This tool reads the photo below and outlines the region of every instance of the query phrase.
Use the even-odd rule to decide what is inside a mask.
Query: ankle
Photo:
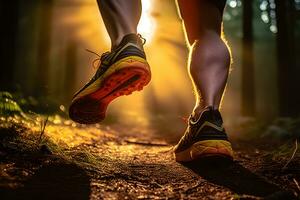
[[[192,118],[196,119],[200,119],[199,118],[204,111],[207,110],[218,110],[218,106],[210,105],[196,105],[193,110],[192,114]]]
[[[199,119],[199,118],[204,110],[205,110],[205,106],[201,105],[198,105],[194,107],[192,114],[192,118],[195,119]]]
[[[117,38],[113,40],[111,40],[112,47],[111,48],[112,50],[129,42],[131,42],[135,43],[139,45],[142,43],[140,36],[136,33],[127,33],[129,34],[125,34],[121,35]]]

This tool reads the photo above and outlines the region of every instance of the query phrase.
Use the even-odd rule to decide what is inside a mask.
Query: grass
[[[48,117],[46,117],[40,121],[35,121],[23,119],[18,117],[3,118],[3,116],[0,120],[0,152],[4,152],[7,157],[11,158],[16,157],[18,160],[18,157],[28,158],[28,160],[24,159],[24,162],[30,162],[36,158],[41,159],[39,160],[50,162],[54,159],[56,160],[60,160],[60,162],[71,163],[83,168],[96,170],[100,168],[101,159],[95,156],[84,148],[78,146],[74,148],[70,147],[62,141],[57,141],[53,140],[46,135],[47,129]]]

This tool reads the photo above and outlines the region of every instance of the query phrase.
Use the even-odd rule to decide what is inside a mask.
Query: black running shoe
[[[207,107],[202,113],[198,120],[195,120],[190,117],[187,129],[184,135],[176,146],[174,150],[175,157],[176,161],[181,162],[186,162],[191,161],[197,159],[201,157],[212,156],[224,156],[233,159],[233,151],[224,128],[222,127],[223,121],[220,112],[217,110],[215,110],[211,107]]]
[[[81,89],[75,94],[69,109],[69,115],[71,119],[79,123],[86,124],[90,124],[97,123],[104,120],[108,104],[116,98],[123,95],[128,95],[135,91],[140,90],[150,82],[151,74],[149,64],[147,63],[145,54],[143,49],[144,39],[139,35],[133,34],[129,34],[124,37],[119,45],[110,52],[107,52],[102,55],[100,59],[100,65],[94,77]]]

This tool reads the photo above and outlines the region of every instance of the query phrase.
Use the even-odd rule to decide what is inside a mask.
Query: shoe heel
[[[201,141],[194,144],[193,145],[191,148],[190,153],[192,159],[194,160],[201,157],[214,156],[220,156],[227,157],[231,159],[233,159],[233,151],[230,142],[226,141],[214,140],[208,140],[204,141]]]

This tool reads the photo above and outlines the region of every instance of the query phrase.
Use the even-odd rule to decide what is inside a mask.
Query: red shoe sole
[[[94,92],[85,96],[79,98],[73,101],[69,109],[69,115],[71,119],[79,123],[84,124],[92,124],[100,122],[105,118],[107,108],[110,103],[119,96],[128,95],[135,91],[139,91],[150,82],[151,76],[150,72],[147,68],[139,67],[132,67],[126,67],[114,72],[109,76],[104,79],[102,83],[100,88]]]

